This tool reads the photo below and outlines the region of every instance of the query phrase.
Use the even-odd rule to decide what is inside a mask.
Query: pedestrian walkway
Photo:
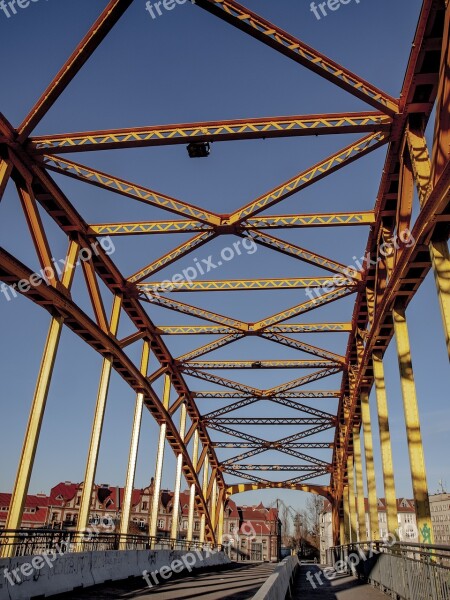
[[[292,600],[382,600],[386,600],[387,596],[378,590],[351,576],[338,574],[333,581],[328,581],[323,575],[321,568],[316,565],[301,565],[301,566],[294,582]],[[322,581],[322,585],[318,582]],[[308,572],[310,575],[308,579]]]
[[[220,568],[213,568],[185,577],[174,578],[167,582],[152,588],[148,588],[142,578],[134,578],[129,580],[109,583],[82,590],[54,596],[54,600],[110,600],[114,599],[165,600],[193,600],[197,598],[204,600],[246,600],[252,598],[273,571],[275,565],[267,563],[233,563]]]

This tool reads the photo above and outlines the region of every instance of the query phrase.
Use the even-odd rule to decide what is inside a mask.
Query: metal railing
[[[327,550],[327,562],[339,573],[349,573],[370,583],[391,596],[403,600],[450,600],[450,546],[445,546],[411,543],[396,543],[389,545],[383,542],[369,542],[335,547]]]
[[[173,539],[161,537],[150,537],[146,535],[132,534],[123,535],[119,533],[101,532],[84,532],[61,530],[37,529],[21,529],[19,530],[0,530],[0,557],[6,555],[5,551],[8,547],[8,556],[32,556],[52,551],[65,552],[121,550],[144,550],[148,549],[161,550],[165,549],[174,550],[219,550],[222,548],[209,544],[196,541],[189,542],[184,539]]]

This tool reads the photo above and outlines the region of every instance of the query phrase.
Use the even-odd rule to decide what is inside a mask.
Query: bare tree
[[[282,528],[281,533],[283,546],[288,546],[289,544],[290,531],[289,522],[290,517],[289,513],[289,509],[283,502],[282,507],[283,507],[282,512],[281,520],[282,524]]]
[[[308,520],[309,538],[310,543],[318,549],[320,546],[320,519],[324,506],[323,498],[316,495],[312,495],[308,497],[306,504],[306,511]]]

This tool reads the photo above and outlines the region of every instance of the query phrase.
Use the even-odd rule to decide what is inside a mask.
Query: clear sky
[[[135,2],[33,133],[40,134],[223,119],[368,110],[369,106],[188,2],[153,19],[141,0]],[[189,160],[184,146],[80,154],[74,159],[219,213],[228,213],[354,140],[355,135],[216,143],[208,160]],[[245,0],[246,5],[394,96],[399,95],[421,4],[420,0],[355,0],[318,21],[306,0]],[[17,126],[107,2],[94,0],[38,0],[9,18],[0,10],[0,111]],[[100,358],[69,331],[63,332],[30,491],[46,491],[60,480],[82,481],[101,363]],[[0,491],[11,491],[49,319],[48,314],[21,297],[10,302],[0,296],[1,366]],[[448,364],[433,278],[429,276],[408,310],[408,314],[430,492],[436,492],[440,478],[450,486],[449,468],[444,457],[449,449]],[[383,148],[269,211],[273,214],[368,210],[373,209],[387,147]],[[113,373],[96,482],[123,486],[135,396],[117,375]],[[88,222],[168,219],[170,214],[59,176],[55,179]],[[252,322],[307,299],[302,289],[269,295],[258,292],[176,296],[181,300]],[[348,265],[363,254],[368,233],[366,228],[292,230],[281,237]],[[260,247],[252,254],[244,254],[213,272],[217,278],[322,276],[326,273]],[[396,354],[392,343],[385,358],[398,496],[412,496]],[[14,187],[10,183],[0,207],[0,244],[33,268],[39,268]],[[130,275],[187,238],[181,235],[115,239],[114,259],[124,275]],[[276,345],[245,340],[214,353],[213,358],[306,358]],[[157,428],[149,414],[144,414],[136,486],[147,485],[154,470]],[[353,296],[293,321],[347,321],[352,317]],[[239,502],[271,502],[278,496],[296,508],[304,504],[305,494],[274,490],[249,493],[235,499]],[[193,257],[215,256],[236,240],[225,236],[158,275],[157,279],[171,276],[192,264]],[[243,373],[239,380],[265,389],[300,375],[296,372]],[[318,335],[302,336],[304,341],[344,354],[348,338],[344,334]],[[182,316],[151,305],[148,311],[155,324],[184,324]],[[54,258],[65,257],[66,241],[45,215]],[[171,338],[167,343],[175,357],[209,340]],[[173,487],[174,459],[168,448],[163,484]],[[73,295],[89,312],[88,300],[78,273]],[[267,428],[247,432],[271,439],[294,433]],[[337,389],[341,379],[332,377],[309,387]],[[239,413],[243,416],[270,414],[263,404]],[[199,399],[200,411],[210,412],[222,404]],[[210,389],[214,386],[187,378],[193,390]],[[318,407],[333,413],[336,401],[323,400]],[[258,456],[258,462],[272,462],[273,454]],[[376,434],[376,471],[381,472]],[[120,334],[132,332],[124,319]],[[377,476],[378,494],[383,496],[381,476]],[[129,354],[137,359],[139,349],[132,347]],[[295,415],[280,407],[279,416]],[[280,463],[290,463],[283,455],[276,456]],[[332,432],[326,432],[321,439],[332,440]],[[325,461],[332,453],[321,453]]]

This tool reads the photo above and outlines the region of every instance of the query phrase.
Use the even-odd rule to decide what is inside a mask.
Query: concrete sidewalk
[[[337,575],[333,581],[328,581],[323,575],[319,566],[312,564],[300,566],[294,582],[292,600],[384,600],[388,597],[378,590],[348,575]],[[309,571],[311,574],[312,583],[308,580],[307,575]],[[319,581],[323,582],[322,586]]]

